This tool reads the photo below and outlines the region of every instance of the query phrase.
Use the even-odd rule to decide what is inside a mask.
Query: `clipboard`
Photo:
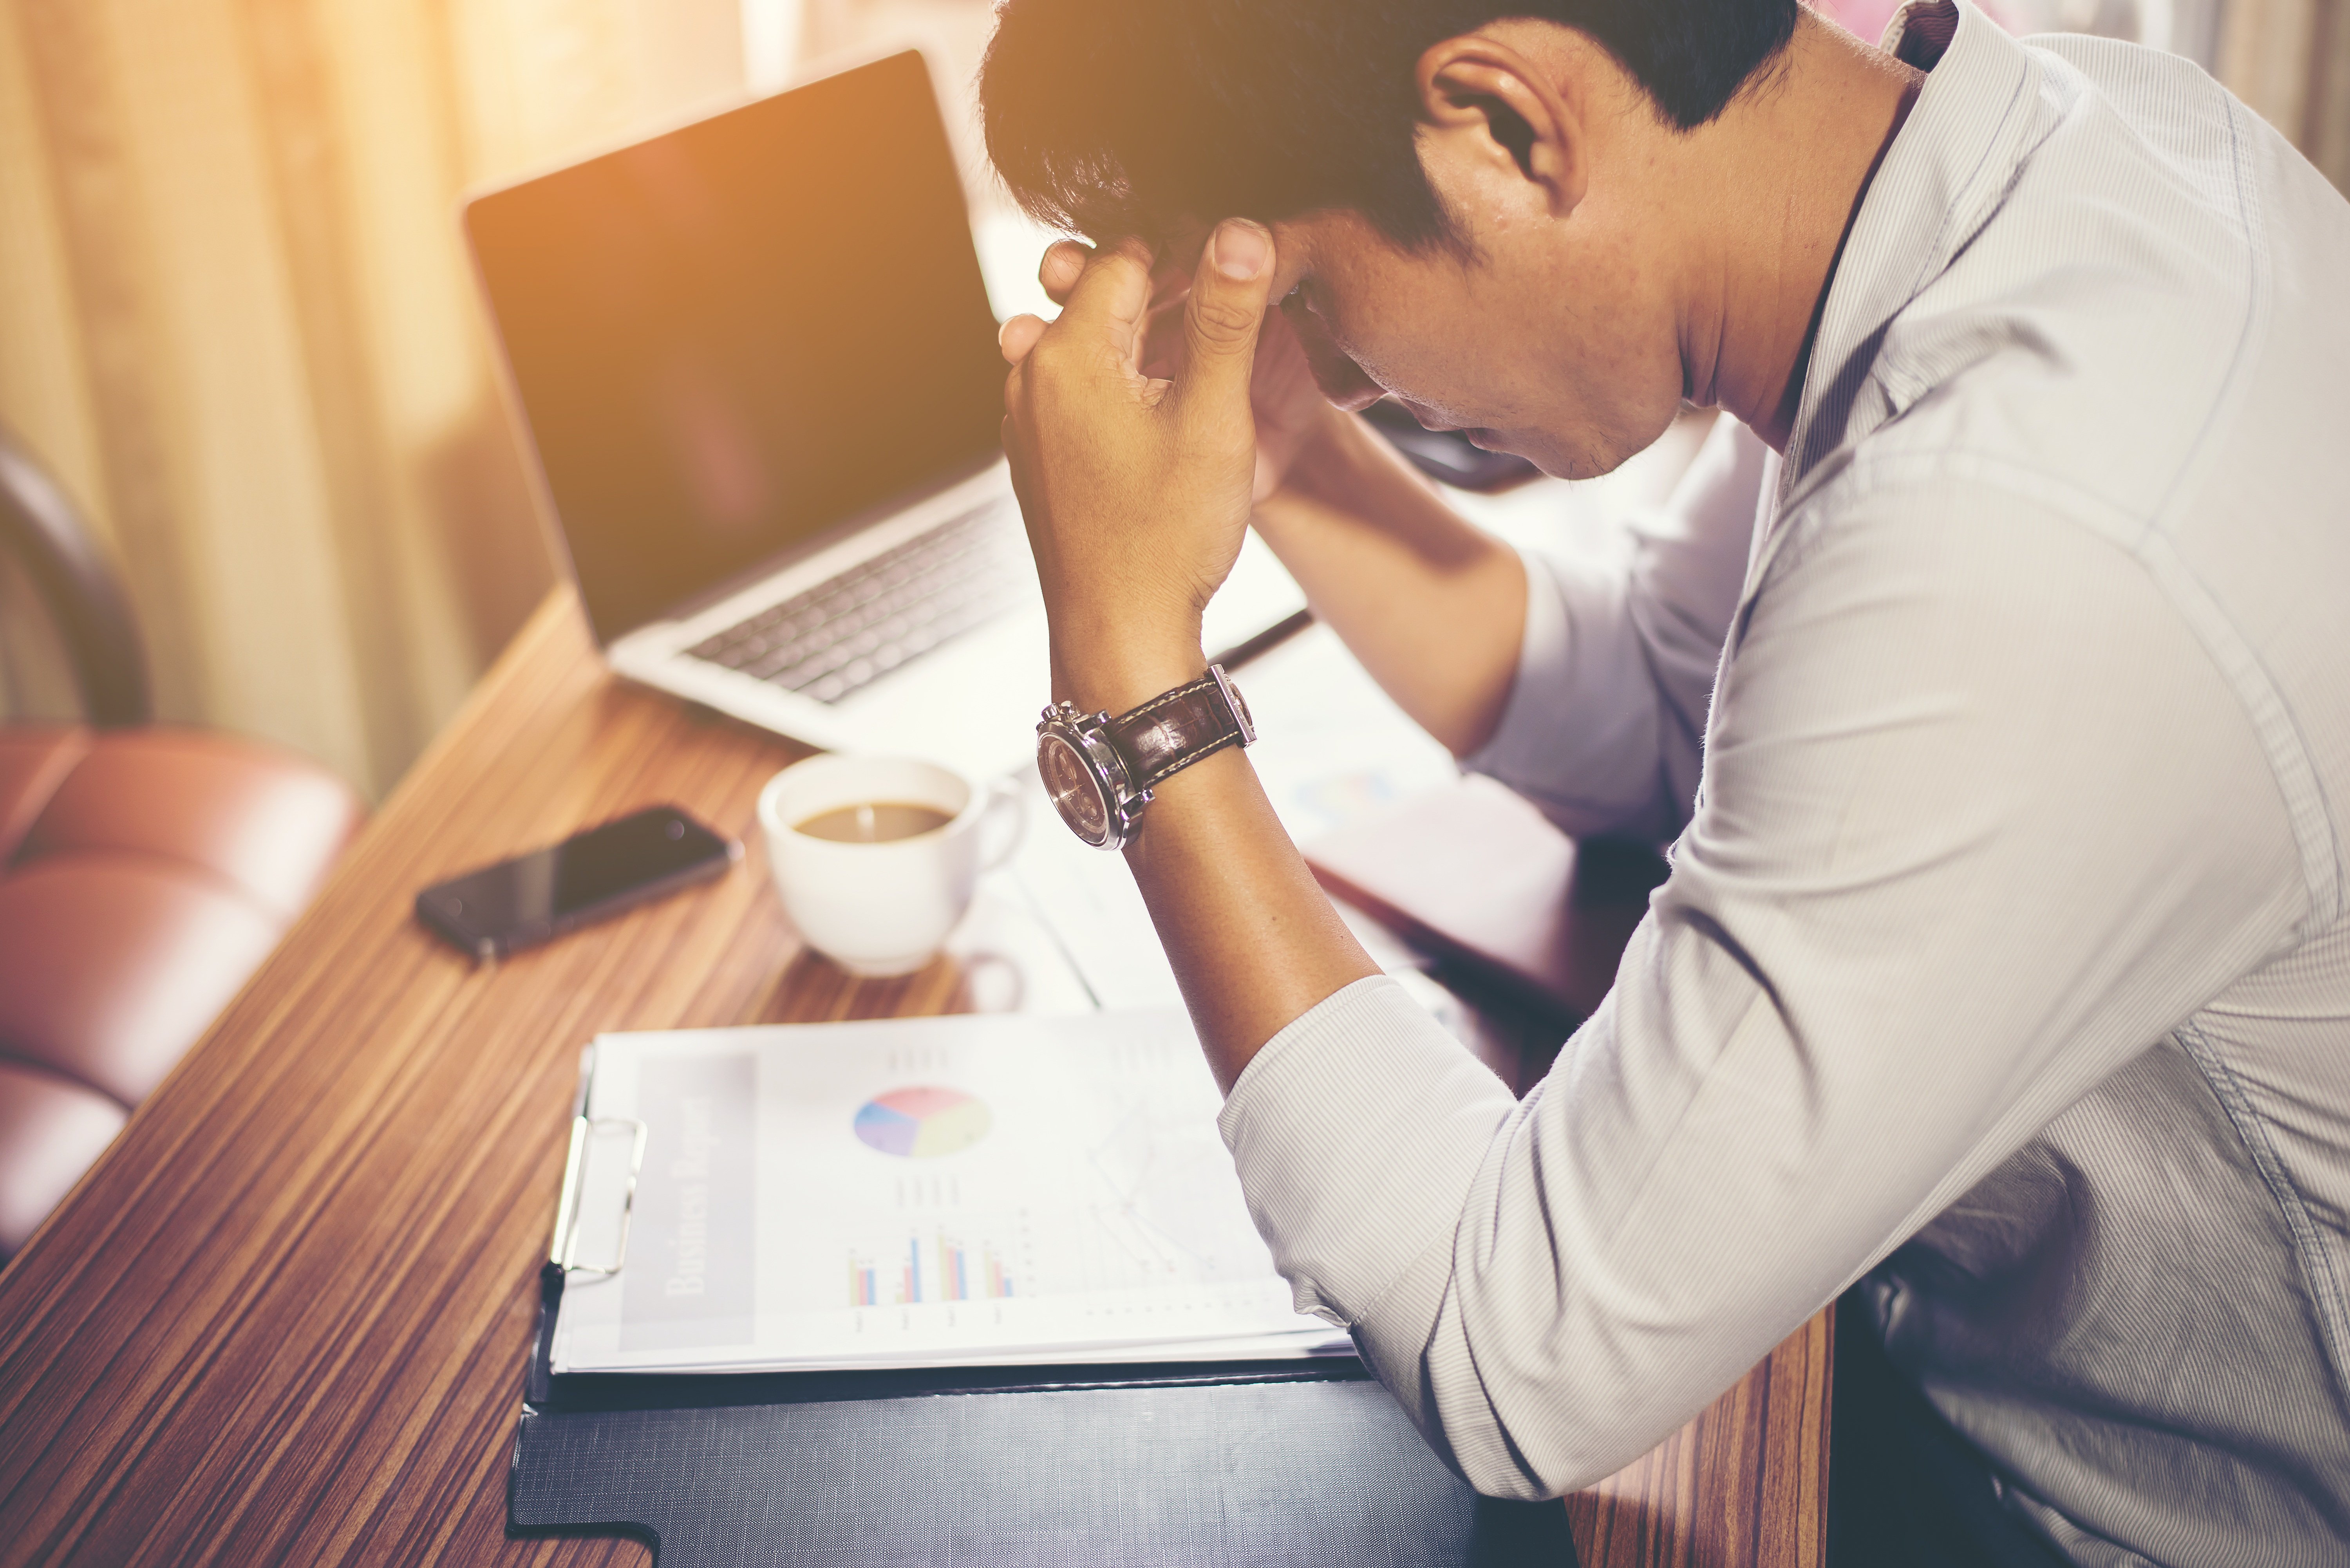
[[[624,1269],[634,1165],[611,1259],[577,1258],[584,1153],[598,1129],[585,1114],[584,1083],[548,1260],[540,1272],[540,1309],[508,1477],[508,1534],[619,1532],[649,1542],[658,1568],[879,1568],[985,1564],[992,1568],[1199,1568],[1230,1563],[1262,1568],[1572,1568],[1576,1559],[1563,1505],[1480,1498],[1439,1461],[1386,1392],[1354,1357],[1291,1361],[686,1375],[552,1373],[553,1335],[567,1277]],[[632,1159],[641,1164],[645,1129],[637,1126]]]

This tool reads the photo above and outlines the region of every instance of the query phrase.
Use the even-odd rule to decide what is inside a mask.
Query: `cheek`
[[[1409,331],[1389,331],[1370,341],[1350,346],[1367,375],[1403,400],[1455,426],[1503,429],[1521,423],[1538,403],[1542,379],[1525,333],[1494,329],[1495,323],[1472,316],[1456,319],[1430,308]]]
[[[1429,331],[1435,323],[1398,319],[1370,331],[1326,335],[1329,353],[1347,367],[1347,373],[1365,386],[1428,406],[1450,405],[1461,390],[1460,371],[1473,368],[1474,357],[1443,351],[1441,330]]]
[[[1334,302],[1331,337],[1366,376],[1387,389],[1455,425],[1495,428],[1517,422],[1532,409],[1538,389],[1536,327],[1522,310],[1501,309],[1478,288],[1467,286],[1453,262],[1431,260],[1407,267],[1350,275]]]
[[[1364,372],[1355,360],[1340,348],[1315,312],[1303,308],[1284,312],[1318,389],[1328,401],[1341,409],[1357,410],[1378,400],[1386,389]]]

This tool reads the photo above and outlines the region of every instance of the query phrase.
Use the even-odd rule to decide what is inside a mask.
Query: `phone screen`
[[[723,872],[734,854],[732,845],[672,806],[657,806],[609,822],[554,846],[438,884],[417,896],[418,915],[465,950],[487,956],[530,945],[671,890]]]

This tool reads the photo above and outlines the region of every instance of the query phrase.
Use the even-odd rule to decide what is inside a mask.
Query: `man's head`
[[[1274,228],[1286,313],[1333,400],[1357,404],[1391,389],[1431,424],[1466,427],[1560,473],[1604,472],[1658,434],[1685,393],[1670,224],[1657,221],[1677,173],[1670,149],[1765,80],[1797,25],[1794,0],[1006,0],[982,82],[989,150],[1013,192],[1036,216],[1101,242],[1132,234],[1163,245],[1222,216],[1250,216]]]

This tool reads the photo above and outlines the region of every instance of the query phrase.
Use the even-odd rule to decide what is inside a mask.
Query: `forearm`
[[[1409,714],[1457,753],[1474,751],[1494,729],[1515,672],[1525,610],[1526,581],[1517,553],[1462,520],[1367,425],[1336,411],[1292,467],[1290,485],[1257,509],[1258,528],[1305,589],[1315,609]],[[1378,971],[1335,912],[1278,821],[1245,755],[1234,750],[1197,764],[1161,785],[1127,856],[1220,1084],[1228,1090],[1265,1040],[1337,991]],[[1069,676],[1083,706],[1120,711],[1199,673],[1199,657],[1191,647],[1102,660]],[[1076,639],[1090,648],[1121,647],[1127,640],[1105,626]]]
[[[1460,518],[1388,443],[1356,418],[1334,410],[1292,464],[1285,487],[1257,507],[1255,526],[1303,587],[1317,616],[1334,628],[1372,676],[1413,719],[1459,755],[1474,751],[1491,736],[1508,698],[1519,654],[1526,597],[1524,572],[1516,552]]]
[[[1150,290],[1148,256],[1132,242],[1088,259],[1055,324],[1019,317],[1006,325],[1006,443],[1050,618],[1055,695],[1087,712],[1124,713],[1201,673],[1201,611],[1236,556],[1247,524],[1258,452],[1250,390],[1253,356],[1275,283],[1269,233],[1233,220],[1212,232],[1185,305],[1183,373],[1172,385],[1142,376],[1139,358]],[[1126,852],[1217,1075],[1229,1089],[1267,1038],[1328,995],[1378,971],[1336,916],[1271,809],[1244,753],[1224,751],[1160,781]]]
[[[1142,831],[1126,853],[1216,1077],[1228,1092],[1256,1051],[1273,1034],[1335,992],[1378,971],[1336,912],[1281,826],[1244,753],[1235,749],[1215,755],[1166,783],[1146,813]]]

